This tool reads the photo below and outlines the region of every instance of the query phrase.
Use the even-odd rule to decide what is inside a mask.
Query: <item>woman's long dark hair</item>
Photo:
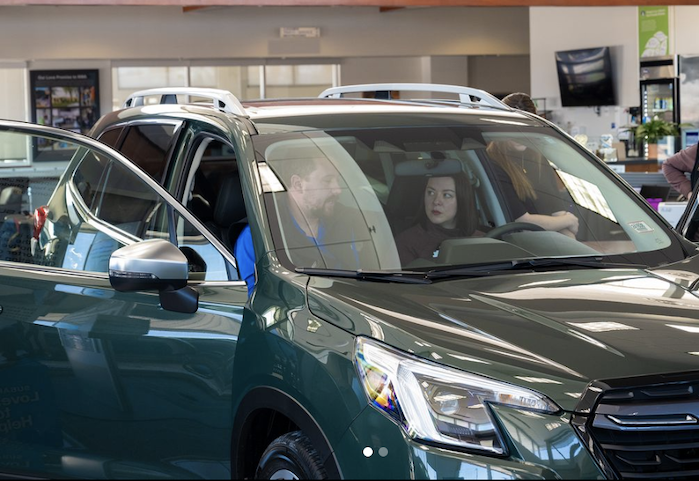
[[[459,173],[450,175],[434,176],[435,178],[442,177],[449,177],[453,179],[455,184],[455,193],[457,204],[456,221],[456,225],[454,230],[458,230],[461,235],[468,236],[474,233],[478,227],[478,216],[476,206],[475,194],[471,186],[470,180],[465,173]],[[422,226],[426,227],[431,223],[427,216],[424,199],[424,188],[422,195],[421,209],[419,215],[419,220]],[[427,185],[428,178],[425,184],[425,190]]]

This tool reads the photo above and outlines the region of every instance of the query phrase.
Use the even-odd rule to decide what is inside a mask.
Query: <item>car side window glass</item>
[[[196,150],[191,163],[190,174],[185,186],[184,204],[229,251],[233,255],[236,241],[247,225],[247,216],[239,173],[234,149],[228,144],[216,139],[203,139]],[[222,265],[223,257],[209,243],[207,252],[216,258],[216,265]],[[238,279],[238,273],[231,268],[230,279]],[[207,280],[215,279],[212,274],[207,274]],[[189,232],[186,225],[183,232]]]
[[[73,183],[87,209],[94,213],[93,208],[95,204],[97,189],[102,182],[111,161],[93,152],[89,152],[79,167],[75,172],[73,176]]]
[[[57,190],[63,195],[54,195],[47,207],[47,217],[33,243],[34,263],[76,270],[107,273],[111,253],[130,243],[153,238],[169,239],[167,209],[167,204],[155,191],[134,173],[116,161],[103,157],[92,150],[84,154],[80,164],[62,190]]]
[[[223,142],[213,139],[206,139],[199,144],[192,160],[191,173],[187,183],[184,204],[197,218],[208,226],[215,224],[216,205],[223,196],[221,189],[225,179],[230,176],[232,171],[237,171],[236,156],[232,148]],[[218,213],[219,217],[224,214],[225,209],[221,209]]]
[[[116,227],[125,232],[141,239],[158,238],[168,238],[166,207],[165,201],[134,173],[116,162],[112,162],[97,193],[98,200],[94,210],[95,216],[104,222]]]
[[[181,216],[177,214],[177,243],[180,248],[190,248],[198,254],[200,262],[192,262],[192,257],[188,256],[190,259],[190,279],[195,280],[218,281],[225,281],[237,279],[237,274],[230,264],[223,256],[216,247],[211,244],[201,232],[194,227],[191,223]]]
[[[117,143],[122,132],[124,128],[114,128],[104,132],[98,139],[100,141],[112,147],[116,147]]]
[[[159,182],[162,182],[166,167],[170,146],[176,131],[176,126],[171,124],[145,124],[143,125],[134,125],[129,128],[123,143],[119,150],[141,168]]]

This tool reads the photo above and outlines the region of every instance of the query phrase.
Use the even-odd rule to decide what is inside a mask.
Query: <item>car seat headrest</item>
[[[220,190],[218,194],[214,212],[214,221],[217,225],[226,227],[247,217],[241,185],[238,172],[237,171],[225,177],[221,184]]]
[[[433,159],[415,160],[411,160],[398,163],[395,168],[395,173],[397,177],[402,176],[440,176],[460,174],[464,172],[461,162],[455,159]]]
[[[9,205],[17,203],[21,203],[22,195],[22,189],[18,187],[14,186],[10,186],[3,188],[0,192],[0,205]]]

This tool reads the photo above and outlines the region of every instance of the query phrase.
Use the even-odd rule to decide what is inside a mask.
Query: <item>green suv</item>
[[[48,203],[27,216],[7,215],[0,234],[0,472],[4,477],[63,478],[461,479],[680,478],[699,474],[699,304],[699,260],[693,239],[697,226],[697,194],[675,230],[606,165],[547,120],[508,107],[484,91],[443,85],[380,84],[332,88],[317,98],[241,102],[228,92],[205,89],[159,89],[135,93],[123,109],[102,117],[88,137],[55,128],[8,121],[0,122],[4,158],[46,159],[57,153],[72,157]]]

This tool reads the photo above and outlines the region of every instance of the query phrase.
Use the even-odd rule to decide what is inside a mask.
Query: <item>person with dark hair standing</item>
[[[429,259],[437,257],[440,245],[445,239],[465,237],[484,236],[483,232],[478,231],[478,220],[475,202],[475,196],[468,178],[464,173],[445,176],[429,177],[423,196],[422,207],[418,215],[418,222],[414,225],[401,233],[396,238],[396,244],[401,262],[404,266],[418,258]]]
[[[517,93],[512,93],[506,96],[502,99],[502,102],[511,107],[515,109],[526,111],[537,115],[537,109],[535,104],[531,97],[525,93],[519,92],[515,92]]]

